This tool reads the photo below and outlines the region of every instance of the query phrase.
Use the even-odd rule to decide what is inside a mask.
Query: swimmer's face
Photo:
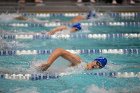
[[[92,62],[87,64],[87,69],[89,70],[94,69],[101,68],[101,64],[99,62],[95,61]]]
[[[70,32],[74,32],[78,31],[78,29],[74,27],[73,26]]]

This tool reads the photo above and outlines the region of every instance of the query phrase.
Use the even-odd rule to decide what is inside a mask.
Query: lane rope
[[[71,34],[57,35],[52,35],[50,36],[46,34],[36,33],[34,34],[23,34],[11,35],[7,35],[3,34],[5,35],[0,35],[1,38],[4,39],[17,39],[15,40],[20,39],[33,39],[31,40],[40,39],[66,39],[73,38],[84,39],[88,38],[86,39],[106,39],[121,38],[140,38],[140,33],[128,33],[114,34],[84,34],[86,33],[82,34],[84,33],[80,34]]]
[[[88,13],[84,12],[82,13],[22,13],[23,16],[32,17],[33,16],[46,18],[47,17],[53,17],[51,16],[56,17],[60,16],[61,18],[61,16],[66,17],[75,17],[75,16],[87,14]],[[101,16],[108,14],[109,16],[114,17],[139,17],[140,15],[140,13],[138,12],[107,12],[109,13],[103,12],[97,12],[97,14],[99,14]]]
[[[0,24],[0,26],[13,27],[26,27],[24,28],[29,27],[55,27],[63,25],[71,26],[72,24],[73,23],[59,22],[50,22],[41,24],[35,23],[25,23],[19,22],[21,23],[4,23]],[[100,22],[83,22],[82,21],[81,26],[112,26],[117,27],[115,26],[124,27],[132,26],[135,27],[139,27],[140,26],[140,22],[126,22],[120,21],[122,22],[116,22],[112,21],[110,22],[102,21]]]
[[[68,51],[75,54],[140,54],[140,50],[138,49],[78,49],[76,50],[66,50]],[[21,55],[40,55],[51,54],[53,50],[49,49],[51,50],[46,50],[48,49],[44,50],[1,50],[0,52],[0,56],[6,56]]]
[[[34,80],[32,81],[37,80],[44,80],[55,79],[59,78],[63,76],[68,76],[66,75],[58,74],[54,73],[56,74],[50,74],[46,73],[48,74],[0,74],[0,79],[4,79],[15,80]],[[84,75],[97,76],[114,77],[112,78],[140,78],[140,72],[100,72],[94,73],[96,72],[91,72],[89,73],[83,73]]]

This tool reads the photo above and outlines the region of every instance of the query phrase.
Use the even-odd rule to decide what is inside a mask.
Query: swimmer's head
[[[87,17],[85,18],[89,19],[96,16],[96,12],[94,11],[89,11]]]
[[[98,62],[101,69],[102,68],[107,64],[107,59],[103,57],[99,57],[93,60],[97,62]]]
[[[76,29],[78,31],[82,29],[81,26],[81,24],[79,23],[77,23],[72,26],[72,27]]]
[[[107,59],[103,57],[99,57],[95,59],[91,62],[89,63],[87,63],[87,65],[86,69],[90,70],[93,69],[103,68],[107,63]]]

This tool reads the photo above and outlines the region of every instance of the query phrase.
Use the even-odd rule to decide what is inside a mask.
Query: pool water
[[[108,20],[99,17],[98,20],[90,21],[83,21],[81,22],[92,23],[94,24],[91,26],[83,26],[87,29],[83,29],[82,31],[70,34],[74,36],[70,38],[50,38],[28,39],[10,39],[1,37],[1,48],[0,46],[1,51],[16,50],[53,50],[59,47],[69,50],[76,50],[109,49],[138,49],[138,52],[132,51],[128,51],[128,53],[112,53],[98,52],[92,53],[86,52],[77,54],[86,62],[89,62],[96,58],[100,56],[106,57],[108,59],[108,63],[105,68],[101,69],[79,72],[74,73],[70,75],[66,75],[58,78],[54,78],[37,80],[16,80],[6,79],[0,78],[0,93],[58,93],[139,93],[140,89],[140,80],[139,76],[133,77],[114,77],[109,75],[105,75],[85,74],[86,73],[103,73],[101,72],[110,73],[114,72],[116,73],[121,72],[125,72],[140,73],[140,49],[139,36],[135,37],[114,37],[112,36],[108,38],[92,38],[88,37],[89,34],[135,34],[139,35],[140,31],[140,21],[139,16],[137,11],[136,13],[137,15],[129,17],[123,17],[119,14],[116,16],[111,16],[111,14],[107,13]],[[12,73],[20,71],[28,71],[32,64],[41,62],[46,61],[50,53],[42,54],[28,55],[4,55],[0,54],[0,70],[5,71],[11,71]],[[38,33],[42,31],[48,31],[55,27],[46,27],[42,24],[24,21],[15,20],[11,19],[7,21],[0,21],[0,30],[6,32],[10,34],[20,34],[27,33],[31,32]],[[67,22],[73,17],[65,16],[62,14],[57,14],[49,16],[50,17],[34,16],[38,14],[34,14],[26,13],[23,15],[30,18],[35,18],[39,20],[47,20],[48,22],[53,21],[58,21],[61,23]],[[64,60],[59,59],[54,65],[60,69],[61,69],[61,65],[65,65],[65,62],[59,62]],[[108,26],[109,22],[124,22],[126,25],[109,25]],[[28,27],[12,26],[8,24],[29,24]],[[86,35],[87,33],[87,37],[80,37],[81,34]],[[103,22],[106,22],[106,24],[99,24]],[[3,32],[1,35],[5,35]],[[115,12],[111,12],[112,14]],[[77,35],[77,37],[73,37]]]

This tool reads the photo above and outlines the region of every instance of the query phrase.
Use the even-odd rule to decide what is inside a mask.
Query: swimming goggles
[[[91,66],[93,67],[91,68],[98,68],[96,67],[97,65],[99,69],[100,68],[102,68],[102,64],[101,66],[100,62],[96,61],[96,65],[96,66]]]

